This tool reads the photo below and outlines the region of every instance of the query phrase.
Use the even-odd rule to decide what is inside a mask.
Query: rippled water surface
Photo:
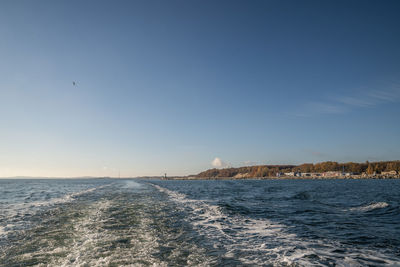
[[[140,266],[144,265],[169,266],[252,266],[256,265],[273,266],[400,266],[400,180],[300,180],[178,181],[144,180],[74,179],[70,180],[0,180],[0,266]]]

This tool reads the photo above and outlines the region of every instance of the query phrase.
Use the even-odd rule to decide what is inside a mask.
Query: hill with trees
[[[299,172],[304,173],[320,173],[332,171],[342,171],[350,173],[355,173],[359,174],[364,173],[371,175],[377,173],[392,171],[400,172],[400,161],[390,161],[374,162],[356,163],[352,162],[342,163],[327,161],[328,162],[314,163],[306,163],[299,165],[268,165],[252,166],[233,168],[216,169],[216,168],[207,170],[200,173],[195,177],[202,178],[227,178],[231,177],[244,178],[275,177],[277,173]]]

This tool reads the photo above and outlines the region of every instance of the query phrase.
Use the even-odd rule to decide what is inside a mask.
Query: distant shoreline
[[[366,176],[368,177],[251,177],[245,178],[223,177],[196,177],[192,176],[184,177],[173,177],[161,178],[161,180],[185,180],[189,181],[196,180],[366,180],[370,179],[379,180],[389,180],[400,179],[400,178],[399,174],[398,176],[388,177]]]
[[[165,178],[163,177],[160,179],[165,180],[359,180],[368,179],[383,180],[387,180],[400,179],[400,174],[393,175],[391,176],[379,174],[373,175],[361,175],[339,176],[298,176],[282,176],[278,177],[274,176],[262,177],[209,177],[187,176],[175,176]]]
[[[359,163],[352,162],[342,163],[330,161],[315,163],[304,163],[300,165],[265,165],[222,168],[215,168],[204,171],[196,175],[187,175],[188,179],[219,179],[223,178],[240,179],[271,179],[275,178],[280,179],[351,179],[361,179],[368,178],[375,179],[400,178],[400,163],[399,159],[394,161],[369,162]]]

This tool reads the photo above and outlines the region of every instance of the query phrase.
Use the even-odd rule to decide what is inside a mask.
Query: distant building
[[[324,177],[334,177],[343,176],[343,173],[339,171],[326,171],[328,172],[323,172],[321,175]]]
[[[295,177],[301,177],[301,173],[299,172],[288,172],[283,174],[286,176]]]
[[[391,171],[382,171],[381,174],[384,175],[396,175],[397,173],[397,171],[393,170]]]
[[[348,177],[355,175],[360,175],[360,173],[356,172],[347,172],[342,174],[345,176]]]

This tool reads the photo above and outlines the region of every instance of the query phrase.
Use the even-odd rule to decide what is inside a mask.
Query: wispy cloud
[[[309,102],[302,106],[297,110],[293,112],[288,113],[293,116],[300,117],[311,117],[316,115],[333,114],[342,114],[346,112],[348,112],[348,108],[344,105],[339,103],[332,103],[320,101],[319,102],[313,101],[315,102]]]
[[[367,107],[375,105],[375,104],[373,101],[365,99],[355,97],[351,96],[345,96],[347,97],[342,97],[338,98],[338,102],[348,106],[363,107]]]
[[[373,90],[369,92],[368,96],[373,99],[380,102],[395,102],[399,100],[400,94],[400,90],[385,91],[381,90]]]
[[[400,82],[397,83],[393,83],[385,89],[370,89],[363,92],[354,92],[344,96],[336,96],[318,101],[311,101],[303,105],[294,113],[290,114],[301,117],[311,117],[316,115],[333,114],[342,114],[350,112],[352,110],[359,108],[367,108],[388,103],[400,102]]]
[[[310,109],[319,113],[326,114],[340,114],[345,112],[349,110],[344,106],[336,103],[316,102],[312,102],[308,104]]]

